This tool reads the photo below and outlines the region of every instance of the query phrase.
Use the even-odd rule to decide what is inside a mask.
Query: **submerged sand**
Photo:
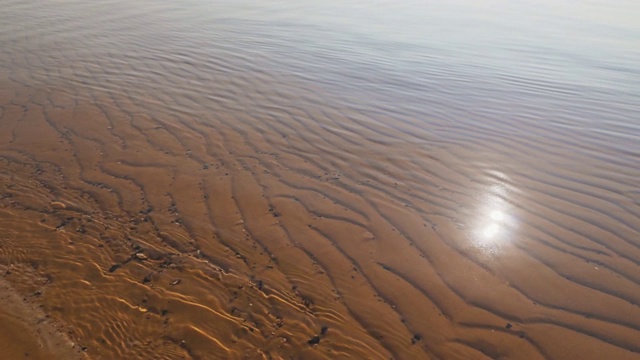
[[[222,48],[212,56],[191,43],[188,61],[180,54],[182,40],[146,38],[158,33],[133,24],[126,39],[144,39],[150,58],[123,50],[132,45],[106,36],[119,21],[131,25],[131,17],[93,24],[97,30],[77,37],[72,45],[66,38],[27,29],[23,37],[4,31],[0,68],[0,344],[9,358],[173,359],[640,359],[640,204],[637,159],[633,139],[552,127],[514,112],[515,131],[499,116],[478,122],[452,121],[419,113],[418,108],[386,106],[372,87],[359,93],[331,94],[322,85],[290,72],[262,70],[256,59]],[[43,14],[41,28],[53,27],[63,34],[80,33],[87,20],[51,22]],[[86,5],[89,20],[104,10]],[[15,2],[12,12],[32,11]]]
[[[533,358],[638,359],[638,300],[636,214],[593,210],[620,205],[591,196],[594,186],[551,177],[519,186],[537,190],[535,197],[521,196],[509,215],[520,218],[518,233],[505,234],[514,241],[475,243],[466,237],[469,227],[456,203],[466,197],[462,189],[476,186],[465,174],[446,169],[447,155],[434,150],[419,168],[403,163],[412,172],[374,172],[363,162],[358,167],[371,175],[363,178],[350,166],[357,161],[383,161],[383,154],[369,153],[367,160],[317,157],[299,147],[331,139],[337,156],[340,140],[318,128],[308,133],[318,137],[304,141],[283,136],[275,130],[290,123],[273,123],[270,131],[256,131],[229,118],[229,124],[153,120],[153,112],[112,94],[91,100],[52,87],[37,91],[13,82],[3,94],[0,160],[0,224],[2,231],[2,266],[12,271],[3,278],[57,323],[64,324],[60,331],[86,355],[95,358],[342,358]],[[33,354],[49,351],[42,341],[52,341],[32,317],[2,317],[15,351]]]
[[[58,323],[42,310],[34,298],[41,295],[37,290],[28,298],[22,298],[16,290],[12,288],[6,280],[0,278],[0,348],[2,348],[2,357],[6,359],[83,359],[82,349],[68,339],[64,325]],[[3,268],[2,271],[5,277],[12,275],[14,268]]]

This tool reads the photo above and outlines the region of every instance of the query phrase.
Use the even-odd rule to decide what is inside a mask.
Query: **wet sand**
[[[21,298],[16,290],[12,288],[5,280],[0,280],[0,345],[3,358],[10,359],[20,359],[24,358],[33,359],[83,359],[82,350],[70,341],[63,332],[63,325],[56,323],[37,306],[37,301],[33,301],[33,297],[39,296],[38,292],[32,294],[32,299]],[[2,269],[5,276],[10,275],[13,269]]]
[[[544,123],[524,109],[505,116],[489,116],[492,104],[477,110],[483,121],[468,121],[459,107],[427,102],[428,116],[419,107],[421,92],[399,92],[406,103],[385,102],[385,86],[355,89],[358,83],[326,84],[282,68],[222,43],[215,53],[198,52],[206,42],[183,28],[195,44],[151,26],[166,13],[160,5],[149,13],[114,2],[105,21],[86,25],[106,8],[80,2],[40,14],[33,2],[9,2],[8,13],[34,16],[28,30],[17,25],[0,33],[4,46],[0,70],[0,259],[2,302],[0,344],[11,344],[12,358],[51,358],[137,359],[640,359],[640,174],[636,130],[603,132]],[[539,101],[559,101],[567,114],[592,100],[559,88]],[[621,100],[607,108],[625,117],[629,105]],[[104,34],[122,34],[121,26],[129,26],[126,38],[116,40]],[[526,93],[512,93],[509,102],[527,101]],[[85,20],[65,17],[82,11]]]

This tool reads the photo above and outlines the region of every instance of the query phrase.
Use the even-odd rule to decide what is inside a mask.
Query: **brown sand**
[[[64,326],[53,321],[40,308],[36,306],[37,302],[33,298],[39,296],[39,292],[32,293],[32,299],[21,298],[15,290],[4,279],[0,279],[0,347],[2,351],[2,358],[7,359],[81,359],[85,358],[81,348],[72,343],[63,332]],[[3,274],[9,275],[16,269],[10,268],[3,268]]]
[[[34,303],[20,297],[4,280],[0,280],[0,325],[0,346],[3,359],[20,359],[24,358],[35,359],[82,359],[82,350],[66,338],[62,331],[62,326],[53,323]]]
[[[0,71],[0,265],[3,270],[0,343],[10,358],[52,358],[137,359],[621,359],[640,359],[640,249],[637,163],[596,137],[579,152],[570,135],[522,121],[523,135],[517,139],[462,123],[457,127],[433,117],[426,128],[411,121],[412,116],[385,112],[372,105],[349,104],[306,81],[277,73],[234,71],[234,65],[253,62],[226,54],[218,59],[205,56],[194,59],[224,73],[200,71],[192,65],[123,57],[123,49],[109,50],[111,37],[77,38],[81,45],[53,38],[31,39],[26,35],[3,49]],[[79,22],[56,22],[73,30]]]

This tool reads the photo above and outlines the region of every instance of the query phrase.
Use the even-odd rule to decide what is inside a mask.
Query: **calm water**
[[[257,355],[334,358],[336,353],[365,358],[640,358],[640,85],[640,3],[635,1],[349,1],[16,1],[0,0],[0,157],[7,194],[20,179],[38,179],[42,186],[28,185],[6,204],[20,209],[0,215],[7,232],[1,265],[35,262],[57,250],[60,260],[42,267],[68,277],[69,293],[53,284],[43,301],[51,314],[78,329],[76,343],[87,343],[97,357],[145,358],[144,344],[153,344],[167,358],[210,356],[213,348],[230,359]],[[102,231],[68,215],[57,232],[77,220],[85,235],[63,233],[63,244],[108,240],[106,246],[72,249],[31,240],[42,252],[22,250],[20,240],[65,211],[83,213],[106,227]],[[181,305],[170,322],[147,325],[120,307],[123,303],[151,309],[167,299]],[[134,247],[165,254],[140,263],[126,250]],[[331,330],[316,349],[305,342],[327,323]],[[99,267],[106,275],[93,277],[91,292],[81,285]],[[248,283],[246,302],[236,289]],[[112,316],[124,325],[100,322]],[[116,291],[124,296],[116,301],[108,296]],[[179,276],[183,286],[167,285]],[[168,269],[167,257],[180,266]],[[134,287],[143,276],[145,288]]]
[[[50,48],[66,53],[70,60],[81,63],[88,74],[100,66],[99,83],[83,78],[82,72],[59,73],[58,80],[116,91],[126,85],[144,92],[144,86],[160,86],[158,82],[175,80],[176,91],[197,92],[211,99],[226,98],[227,88],[210,84],[222,76],[240,78],[254,72],[288,77],[314,87],[341,105],[380,110],[433,136],[434,140],[451,141],[477,135],[477,131],[512,136],[532,136],[530,127],[546,129],[545,137],[576,140],[569,147],[573,150],[600,152],[602,147],[636,156],[638,151],[628,147],[638,140],[639,126],[637,119],[640,75],[637,64],[640,54],[639,4],[631,1],[599,2],[574,1],[565,3],[543,2],[455,1],[445,5],[433,2],[389,1],[339,3],[273,1],[259,2],[140,2],[134,5],[113,1],[94,3],[53,1],[44,4],[27,2],[3,12],[3,44],[6,52],[24,50],[25,45],[43,61],[53,63],[57,60]],[[452,128],[431,129],[427,120],[436,118],[450,124]],[[52,76],[45,68],[37,70],[43,78]],[[117,64],[129,64],[125,72]],[[99,63],[112,58],[112,64]]]

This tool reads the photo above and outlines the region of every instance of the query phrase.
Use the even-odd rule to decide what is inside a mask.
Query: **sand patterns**
[[[2,29],[1,140],[2,269],[15,269],[5,278],[26,294],[39,291],[44,310],[67,325],[63,330],[91,358],[479,358],[601,358],[634,359],[639,357],[638,186],[634,128],[610,133],[557,126],[557,122],[539,120],[541,109],[534,107],[506,116],[503,102],[462,111],[458,102],[424,101],[424,94],[438,89],[425,86],[391,95],[399,80],[367,73],[373,86],[356,88],[333,73],[324,84],[259,57],[208,29],[207,37],[196,37],[195,29],[205,21],[191,12],[172,14],[162,7],[124,9],[115,1],[107,21],[87,25],[102,9],[100,5],[74,4],[64,7],[48,5],[53,17],[24,3],[9,3],[7,14],[31,14],[34,27],[13,23],[13,30]],[[576,95],[559,89],[548,97],[523,88],[504,102],[567,101]],[[559,115],[569,124],[585,108],[578,104]],[[624,118],[628,109],[622,101],[609,109]],[[305,64],[307,53],[291,54],[291,64]],[[182,16],[194,17],[191,26],[176,21]],[[167,15],[177,22],[161,23]]]

